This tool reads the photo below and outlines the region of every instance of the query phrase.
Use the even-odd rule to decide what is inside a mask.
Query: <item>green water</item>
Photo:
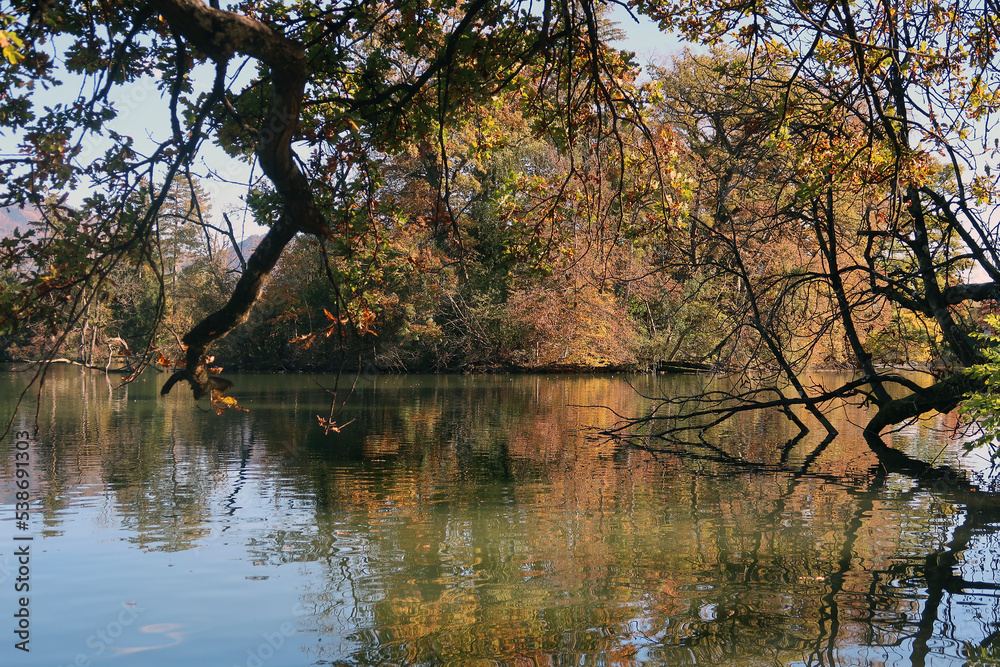
[[[876,460],[847,423],[859,415],[837,414],[846,434],[822,449],[814,437],[783,448],[789,435],[782,418],[762,417],[739,422],[716,448],[634,449],[591,437],[580,426],[611,423],[604,406],[635,414],[647,405],[621,377],[511,376],[368,376],[341,382],[335,419],[342,432],[323,434],[316,416],[329,417],[333,377],[238,375],[233,392],[249,411],[214,414],[182,392],[160,399],[161,375],[113,391],[102,374],[56,367],[40,394],[37,435],[30,445],[30,515],[26,529],[16,524],[17,445],[13,434],[0,444],[0,664],[5,665],[577,665],[982,665],[976,656],[998,655],[998,507],[990,493],[970,494],[955,482],[879,474]],[[983,462],[963,456],[941,417],[895,435],[892,446],[975,474]],[[18,598],[17,536],[30,538],[30,653],[16,650]],[[630,378],[641,391],[670,394],[701,380],[650,376]],[[0,374],[0,410],[10,415],[24,377]],[[36,400],[29,394],[15,422],[16,431],[34,426]]]

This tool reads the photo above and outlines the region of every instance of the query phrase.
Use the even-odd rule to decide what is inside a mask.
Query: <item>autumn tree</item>
[[[649,2],[640,4],[666,28],[681,30],[689,39],[712,45],[727,45],[739,54],[728,63],[704,63],[701,70],[723,84],[713,95],[741,111],[715,114],[710,109],[687,130],[695,155],[709,168],[699,144],[725,157],[699,185],[714,192],[697,215],[691,234],[703,235],[691,248],[698,253],[715,245],[729,264],[713,262],[714,271],[731,275],[737,318],[723,330],[753,332],[773,378],[709,397],[721,401],[693,410],[708,423],[718,423],[741,411],[771,408],[805,407],[822,423],[824,409],[833,401],[854,397],[877,408],[866,430],[875,443],[881,431],[931,410],[953,409],[970,383],[970,376],[951,370],[980,360],[968,313],[977,303],[998,297],[997,225],[991,212],[997,177],[987,164],[995,147],[988,142],[997,106],[996,15],[976,3],[764,3],[734,4],[710,1],[690,4]],[[947,364],[928,387],[875,363],[871,333],[886,312],[927,328],[929,340],[941,339],[937,356]],[[801,381],[801,366],[826,332],[836,332],[861,375],[839,387],[812,387]],[[966,284],[970,265],[988,281]],[[766,243],[768,234],[780,237],[780,246]],[[740,186],[755,181],[753,194]],[[773,251],[784,246],[785,259]]]
[[[643,135],[638,127],[618,129],[617,142],[584,124],[580,130],[593,141],[567,155],[552,138],[534,133],[520,95],[504,94],[468,110],[468,121],[450,132],[442,149],[414,142],[378,160],[381,177],[367,234],[356,237],[349,254],[335,253],[329,239],[297,244],[279,263],[247,331],[234,333],[243,351],[262,349],[261,361],[284,359],[311,367],[333,364],[345,352],[350,367],[365,363],[401,370],[449,370],[621,365],[636,362],[635,329],[626,311],[639,283],[656,270],[646,260],[649,245],[678,214],[661,206],[673,181],[661,168],[671,165],[676,153],[669,131]],[[371,335],[353,336],[367,321]],[[443,202],[439,191],[446,182],[449,194]],[[654,151],[641,150],[654,141]]]
[[[581,140],[576,128],[581,118],[594,117],[612,128],[637,122],[636,95],[620,72],[633,64],[605,43],[597,4],[588,0],[535,5],[527,2],[411,3],[240,3],[231,12],[197,0],[165,0],[125,6],[84,3],[41,3],[2,9],[11,52],[3,74],[5,132],[20,142],[20,155],[4,159],[0,172],[6,204],[36,204],[48,194],[72,207],[73,226],[57,244],[41,247],[30,238],[14,239],[7,249],[9,262],[32,263],[34,271],[4,297],[4,322],[52,315],[53,326],[73,325],[122,262],[151,263],[157,254],[157,219],[175,179],[188,177],[209,144],[250,166],[259,177],[248,200],[259,223],[269,226],[224,305],[184,333],[185,363],[163,389],[185,379],[198,397],[207,391],[209,347],[246,319],[279,257],[297,233],[327,240],[333,256],[348,256],[370,235],[380,180],[376,158],[411,142],[443,150],[448,132],[462,124],[464,110],[505,90],[520,90],[537,131],[559,133],[561,146],[569,149]],[[155,85],[166,113],[159,127],[149,128],[151,143],[143,146],[122,131],[116,92]],[[63,83],[76,93],[47,106],[38,96]],[[57,316],[39,307],[39,290],[65,304]],[[64,202],[63,193],[84,187],[83,202]],[[437,187],[441,207],[449,207],[449,186]],[[131,204],[142,189],[148,189],[149,207]]]

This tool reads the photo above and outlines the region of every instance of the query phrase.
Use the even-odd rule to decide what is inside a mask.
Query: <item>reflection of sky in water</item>
[[[926,644],[929,665],[964,664],[961,641],[977,642],[996,628],[996,541],[986,508],[971,516],[944,490],[929,493],[908,477],[893,475],[869,490],[869,478],[836,476],[865,470],[863,449],[844,439],[817,457],[810,475],[730,467],[679,455],[620,450],[573,435],[583,415],[573,406],[634,399],[616,379],[517,379],[407,378],[357,392],[357,428],[327,439],[311,428],[324,399],[300,378],[260,379],[240,397],[252,412],[223,419],[194,412],[189,401],[155,399],[156,385],[132,387],[128,400],[91,397],[83,427],[56,410],[42,429],[36,481],[47,515],[35,512],[32,554],[32,653],[17,657],[17,665],[114,664],[131,665],[301,665],[345,660],[354,664],[406,664],[547,662],[771,664],[905,664]],[[960,539],[969,545],[950,568],[972,587],[946,587],[927,615],[929,563]],[[893,444],[928,459],[940,449],[939,433],[925,428],[899,434]],[[776,457],[775,444],[753,440],[739,450],[752,461]],[[773,434],[776,424],[761,418],[743,431]],[[788,457],[792,463],[806,459],[814,445],[804,441]],[[9,540],[0,540],[0,566],[9,567]],[[10,535],[12,509],[0,507],[0,523]],[[931,633],[917,641],[929,619]]]
[[[299,595],[309,567],[298,564],[259,564],[248,558],[247,544],[258,530],[267,533],[281,528],[268,520],[267,496],[262,489],[249,489],[237,517],[220,518],[195,548],[170,552],[137,549],[134,532],[121,529],[121,514],[96,495],[81,499],[68,509],[58,537],[34,541],[32,567],[32,653],[18,658],[18,665],[69,665],[78,660],[124,664],[221,665],[242,664],[259,643],[282,645],[268,664],[302,665],[302,655],[292,640],[281,633],[283,624],[297,625]],[[244,520],[246,525],[232,531],[232,524]]]

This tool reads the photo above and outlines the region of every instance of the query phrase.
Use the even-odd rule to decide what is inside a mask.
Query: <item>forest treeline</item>
[[[344,219],[330,222],[336,235],[298,235],[282,255],[249,319],[214,346],[215,366],[230,369],[332,371],[368,367],[392,371],[466,371],[598,368],[645,370],[681,365],[719,369],[780,366],[856,369],[865,364],[934,366],[952,363],[935,318],[871,286],[872,268],[888,277],[912,273],[913,256],[879,244],[897,240],[878,228],[889,215],[900,167],[888,150],[860,146],[864,133],[851,131],[851,109],[830,109],[827,91],[812,89],[778,61],[764,72],[736,51],[719,48],[648,68],[648,80],[627,82],[641,91],[640,122],[624,122],[612,128],[607,118],[583,112],[568,119],[548,118],[517,88],[471,104],[454,128],[366,159],[371,178],[331,165],[326,178],[367,181],[356,206],[340,206]],[[8,361],[61,357],[101,368],[152,360],[166,368],[184,357],[183,334],[225,304],[245,266],[246,252],[196,176],[177,174],[156,214],[156,248],[137,247],[63,331],[53,329],[51,313],[18,322],[1,340]],[[962,239],[933,222],[933,200],[927,203],[941,286],[965,283],[970,265]],[[88,219],[68,213],[64,202],[54,202],[35,232],[37,243],[86,231]],[[57,269],[44,282],[24,287],[24,266],[6,264],[4,298],[28,288],[36,299],[52,289],[51,309],[61,309]],[[947,193],[954,179],[951,167],[924,159],[907,175]],[[273,192],[261,185],[246,195],[248,210],[265,224],[279,205]],[[969,333],[978,328],[983,304],[956,308],[958,324]],[[150,206],[161,184],[153,183],[130,195],[137,216]],[[343,132],[334,139],[347,154],[355,138]],[[860,361],[854,350],[865,349],[871,357]],[[812,218],[810,207],[830,208]]]

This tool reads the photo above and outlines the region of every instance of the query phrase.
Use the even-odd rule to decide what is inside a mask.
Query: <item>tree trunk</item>
[[[880,406],[877,413],[866,425],[865,435],[871,443],[871,437],[879,438],[885,428],[903,423],[930,411],[947,412],[957,407],[966,392],[983,390],[985,386],[984,382],[963,373],[958,373],[938,382],[924,389],[917,391],[903,398],[892,400]]]
[[[186,368],[172,375],[160,392],[165,395],[178,380],[188,380],[196,399],[208,393],[208,372],[204,359],[210,345],[246,320],[270,273],[287,244],[299,231],[330,237],[331,233],[316,204],[310,183],[296,162],[291,144],[298,122],[307,75],[307,65],[302,45],[280,35],[264,24],[246,16],[210,7],[199,0],[159,0],[153,4],[164,16],[174,31],[185,38],[220,65],[225,65],[237,52],[255,58],[270,68],[273,91],[270,110],[262,122],[255,151],[261,166],[283,201],[282,213],[247,261],[247,266],[228,301],[220,310],[208,316],[183,337],[186,346]]]

